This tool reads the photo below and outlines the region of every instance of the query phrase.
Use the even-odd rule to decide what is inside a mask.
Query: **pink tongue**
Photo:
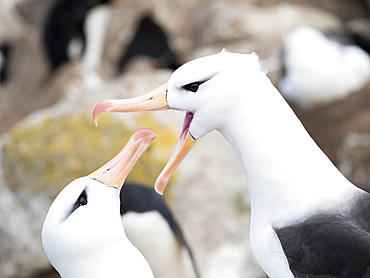
[[[189,129],[191,123],[193,119],[193,113],[189,112],[186,112],[186,115],[184,120],[183,129],[180,136],[180,141],[184,141],[183,140],[187,133]]]

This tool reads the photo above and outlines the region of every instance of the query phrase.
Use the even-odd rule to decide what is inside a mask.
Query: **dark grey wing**
[[[289,263],[290,269],[296,277],[349,277],[353,278],[362,277],[370,277],[370,233],[366,228],[356,222],[351,216],[341,215],[331,215],[324,214],[312,217],[300,223],[286,227],[275,229]]]
[[[190,247],[187,242],[183,233],[181,229],[165,202],[162,196],[158,194],[151,188],[142,185],[125,183],[121,191],[120,198],[121,202],[120,211],[121,215],[122,215],[130,211],[132,211],[140,213],[144,213],[148,211],[158,211],[167,222],[180,244],[186,249],[192,262],[193,267],[197,277],[200,278],[200,272]]]

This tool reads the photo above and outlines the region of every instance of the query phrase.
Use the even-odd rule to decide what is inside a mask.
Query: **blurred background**
[[[370,190],[370,0],[293,0],[289,1],[267,0],[110,0],[0,0],[0,278],[56,277],[42,250],[40,235],[43,222],[51,202],[62,188],[75,178],[86,175],[101,166],[117,153],[136,129],[149,126],[160,135],[127,179],[151,186],[172,153],[180,133],[184,114],[180,112],[143,113],[103,115],[99,118],[99,127],[95,127],[91,119],[92,110],[99,101],[111,98],[124,98],[142,94],[164,83],[178,66],[195,58],[216,53],[225,48],[233,52],[248,53],[255,52],[259,55],[262,67],[290,104],[313,138],[347,178],[365,189]],[[233,151],[220,134],[213,132],[202,139],[177,171],[165,193],[165,198],[182,227],[199,265],[202,277],[265,277],[252,255],[249,242],[250,203],[248,188],[241,165]]]

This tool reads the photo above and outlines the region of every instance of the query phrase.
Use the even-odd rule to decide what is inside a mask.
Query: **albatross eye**
[[[81,194],[78,199],[78,202],[80,206],[83,206],[87,204],[87,198],[86,194]]]
[[[83,190],[82,192],[74,203],[71,210],[69,214],[70,215],[81,206],[85,206],[88,203],[86,190]]]
[[[199,86],[204,82],[194,82],[183,86],[184,89],[188,91],[197,92],[197,91],[199,88]]]

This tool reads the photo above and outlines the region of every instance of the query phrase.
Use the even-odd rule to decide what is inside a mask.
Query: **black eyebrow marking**
[[[72,208],[65,218],[65,220],[64,221],[68,219],[72,213],[80,207],[82,205],[79,202],[80,197],[83,197],[87,199],[87,195],[86,186],[84,189],[78,197],[73,204]]]
[[[182,90],[183,89],[187,91],[189,91],[196,92],[198,90],[199,86],[205,82],[207,81],[199,81],[197,82],[193,82],[182,86]],[[196,87],[193,89],[194,84]]]
[[[207,77],[201,80],[197,80],[197,81],[190,82],[180,87],[183,89],[187,90],[186,87],[192,84],[196,84],[200,86],[202,84],[210,80],[216,76],[219,72],[218,70],[217,72],[215,72],[211,74]]]

